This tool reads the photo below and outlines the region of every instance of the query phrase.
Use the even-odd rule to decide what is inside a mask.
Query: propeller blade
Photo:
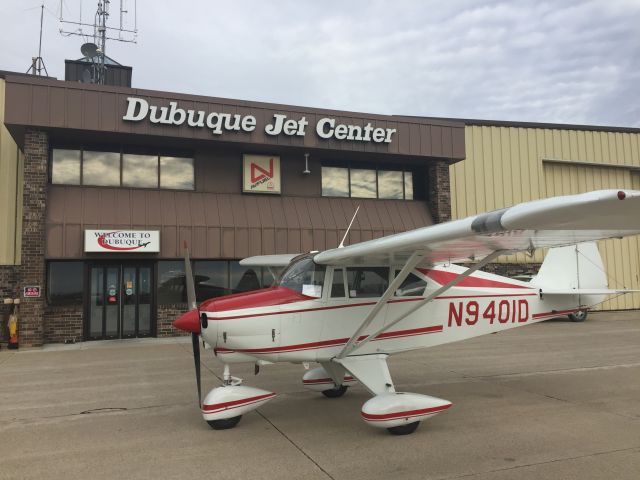
[[[196,299],[196,295],[194,282],[189,255],[189,250],[186,241],[184,242],[185,260],[185,272],[187,296],[188,310],[191,310],[197,307]]]
[[[184,242],[185,262],[185,272],[188,309],[190,311],[197,308],[196,295],[193,275],[189,255],[189,249],[186,241]],[[202,400],[201,395],[201,375],[200,354],[199,335],[195,332],[191,332],[194,361],[196,374],[196,378],[198,398],[198,403],[200,407]]]
[[[191,334],[192,339],[192,343],[196,376],[197,387],[198,399],[199,406],[201,406],[201,376],[200,353],[199,335],[196,333]]]

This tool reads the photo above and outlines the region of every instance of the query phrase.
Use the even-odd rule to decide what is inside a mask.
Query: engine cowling
[[[386,393],[378,395],[369,400],[362,406],[361,413],[362,418],[370,425],[381,428],[392,428],[424,420],[433,416],[451,407],[452,403],[447,400],[420,394],[412,393],[393,392],[395,393]]]
[[[259,407],[274,398],[277,395],[273,392],[251,387],[237,385],[239,386],[225,386],[212,389],[206,396],[202,405],[202,413],[205,420],[210,421],[233,418],[249,412]]]

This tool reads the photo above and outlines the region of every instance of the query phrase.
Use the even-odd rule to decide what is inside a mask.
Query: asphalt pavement
[[[453,401],[453,408],[423,423],[414,435],[398,437],[366,425],[360,418],[360,407],[370,396],[361,386],[354,386],[341,399],[330,399],[302,388],[303,365],[266,365],[256,377],[250,364],[232,369],[233,374],[244,378],[245,384],[278,392],[278,397],[258,410],[245,415],[236,429],[216,432],[203,421],[198,409],[190,342],[186,338],[99,342],[16,351],[0,350],[0,479],[199,479],[462,479],[640,479],[640,312],[592,314],[582,325],[559,319],[458,343],[396,356],[388,361],[397,390],[431,395]],[[218,385],[222,369],[210,351],[204,352],[203,391]]]

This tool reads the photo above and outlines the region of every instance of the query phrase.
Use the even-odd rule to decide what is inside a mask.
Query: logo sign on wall
[[[130,253],[156,253],[160,251],[160,246],[159,231],[118,230],[85,230],[84,252],[91,252]]]
[[[245,154],[243,157],[243,192],[256,193],[272,193],[277,194],[281,193],[280,157],[276,156],[250,155]]]
[[[23,288],[23,297],[28,298],[37,298],[41,297],[41,287],[39,286],[27,286]]]

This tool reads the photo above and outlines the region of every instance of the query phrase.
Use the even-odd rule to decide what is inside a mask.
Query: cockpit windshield
[[[326,267],[322,265],[316,265],[311,257],[305,257],[291,264],[287,268],[282,274],[279,281],[279,285],[290,289],[311,297],[321,298],[322,294]]]

